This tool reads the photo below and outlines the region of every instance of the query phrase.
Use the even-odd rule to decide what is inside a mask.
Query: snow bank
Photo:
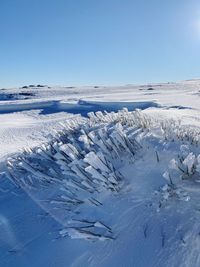
[[[88,112],[106,111],[109,112],[113,111],[117,112],[119,110],[123,108],[127,108],[128,110],[132,111],[136,109],[146,109],[150,107],[160,107],[157,103],[152,101],[134,102],[104,102],[90,101],[80,100],[76,103],[72,102],[56,101],[38,101],[28,100],[24,101],[4,101],[0,102],[0,114],[16,112],[27,110],[38,109],[42,109],[41,114],[48,114],[60,112],[64,111],[75,114],[80,114],[86,117]]]

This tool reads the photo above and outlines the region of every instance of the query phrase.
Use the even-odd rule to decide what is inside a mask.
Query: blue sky
[[[9,87],[30,84],[68,85],[115,84],[141,83],[165,81],[172,81],[200,77],[200,1],[190,0],[0,0],[0,87]]]

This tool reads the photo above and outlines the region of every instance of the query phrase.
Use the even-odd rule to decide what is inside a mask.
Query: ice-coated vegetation
[[[20,187],[43,208],[46,212],[60,223],[63,227],[58,231],[62,237],[81,238],[91,240],[115,240],[118,234],[114,229],[108,214],[106,218],[102,213],[106,207],[108,199],[113,202],[119,195],[126,196],[126,192],[131,190],[133,181],[129,171],[134,172],[136,162],[142,159],[145,165],[153,160],[161,174],[158,178],[160,185],[155,191],[156,203],[155,209],[157,213],[172,199],[190,201],[184,181],[189,180],[194,183],[199,181],[200,175],[199,134],[193,129],[186,129],[174,121],[162,122],[145,114],[139,110],[128,112],[127,108],[116,113],[98,112],[88,114],[88,119],[77,118],[69,121],[64,125],[64,129],[56,134],[51,141],[33,149],[25,149],[23,153],[8,160],[7,167],[7,177]]]

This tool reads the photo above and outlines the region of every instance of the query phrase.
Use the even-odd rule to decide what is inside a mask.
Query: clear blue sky
[[[0,87],[8,87],[40,83],[54,85],[120,84],[165,81],[172,81],[200,77],[200,0],[189,0],[0,0]]]

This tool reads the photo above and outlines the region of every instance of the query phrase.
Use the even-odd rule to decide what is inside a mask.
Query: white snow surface
[[[200,80],[189,80],[176,83],[165,83],[144,85],[71,87],[51,86],[4,89],[0,90],[0,266],[9,267],[71,267],[147,267],[180,267],[200,267],[199,249],[200,245],[200,118]]]

